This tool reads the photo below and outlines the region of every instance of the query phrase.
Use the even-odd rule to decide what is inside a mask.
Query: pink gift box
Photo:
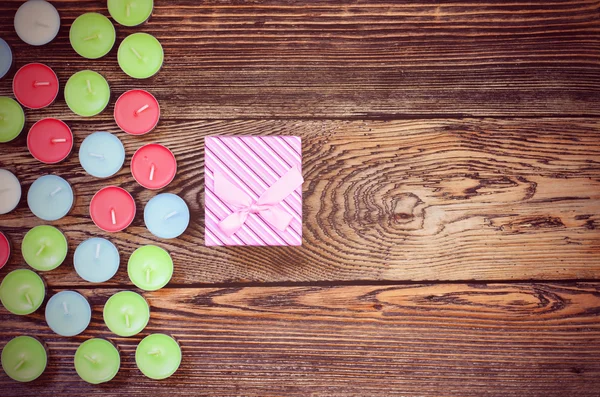
[[[214,136],[205,138],[205,245],[210,246],[233,245],[268,246],[300,246],[302,242],[302,161],[301,138],[296,136],[269,136],[265,137],[245,136],[233,136],[224,137]]]

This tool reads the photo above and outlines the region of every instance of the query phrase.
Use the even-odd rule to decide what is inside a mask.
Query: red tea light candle
[[[59,91],[59,84],[57,76],[51,68],[41,63],[30,63],[20,68],[15,75],[13,81],[13,91],[16,98],[23,106],[33,109],[38,109],[46,107],[53,103]]]
[[[95,194],[91,200],[89,209],[92,220],[99,228],[107,232],[116,232],[121,231],[128,227],[132,222],[135,216],[136,210],[135,202],[131,194],[119,187],[113,186],[109,186],[102,189]]]
[[[0,232],[0,269],[5,266],[8,261],[10,257],[11,250],[10,243],[8,239],[4,233]]]
[[[55,164],[65,159],[71,151],[73,146],[73,135],[70,128],[62,121],[52,118],[46,118],[35,123],[31,128],[28,134],[27,143],[28,148],[33,157],[42,162],[48,164]]]
[[[160,108],[158,102],[154,96],[146,91],[137,89],[128,91],[121,95],[115,103],[114,116],[117,125],[125,132],[132,135],[143,135],[153,130],[156,126],[159,120],[160,114]]]
[[[157,144],[148,144],[138,149],[133,155],[131,163],[131,172],[136,181],[145,188],[154,190],[163,188],[169,184],[174,179],[177,169],[177,165],[175,157],[171,151],[163,145]]]

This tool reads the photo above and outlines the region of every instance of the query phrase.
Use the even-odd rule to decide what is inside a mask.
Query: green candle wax
[[[116,347],[106,339],[95,338],[83,342],[76,351],[74,359],[74,363],[77,374],[85,381],[91,384],[99,384],[112,380],[119,370],[120,366],[120,355]]]
[[[146,33],[135,33],[126,37],[120,44],[117,55],[119,65],[124,72],[131,77],[139,79],[143,79],[151,77],[159,71],[163,63],[164,56],[163,49],[159,41],[153,36]]]
[[[109,12],[113,19],[120,24],[126,26],[136,26],[145,22],[151,15],[153,8],[153,0],[108,0],[107,4]]]
[[[0,300],[5,308],[13,314],[22,315],[30,314],[36,311],[42,304],[45,296],[45,285],[42,279],[33,271],[26,269],[18,269],[7,274],[0,285]]]
[[[3,369],[8,376],[14,380],[21,382],[29,382],[35,380],[42,374],[46,367],[47,363],[47,353],[45,347],[35,338],[28,336],[18,336],[7,343],[2,352],[1,357],[1,361]]]
[[[146,326],[149,320],[150,315],[149,306],[145,299],[140,295],[131,291],[122,291],[111,296],[106,303],[104,307],[103,314],[104,320],[108,328],[116,335],[126,337],[135,335],[142,331]]]
[[[108,18],[98,13],[86,13],[79,16],[72,24],[69,35],[70,42],[74,50],[84,58],[93,59],[101,58],[111,50],[115,42],[116,35],[114,26]]]
[[[134,285],[143,290],[150,291],[158,290],[166,285],[171,279],[173,272],[173,262],[168,252],[161,248],[153,245],[147,245],[137,249],[131,256],[128,262],[128,274]]]
[[[12,98],[6,97],[0,97],[0,143],[8,142],[16,138],[21,132],[25,123],[25,117],[24,112],[20,104]]]
[[[110,89],[108,84],[104,77],[98,73],[90,70],[83,70],[72,75],[66,83],[64,92],[65,100],[68,106],[75,114],[86,117],[90,117],[101,113],[110,101]]]
[[[163,334],[152,334],[143,339],[137,347],[135,356],[137,365],[141,372],[149,378],[158,380],[170,377],[180,367],[182,356],[181,350],[179,345],[174,339],[167,335]]]
[[[27,264],[39,271],[48,271],[56,268],[63,263],[66,257],[68,248],[66,238],[57,228],[46,225],[41,225],[33,228],[26,234],[22,242],[22,254]]]

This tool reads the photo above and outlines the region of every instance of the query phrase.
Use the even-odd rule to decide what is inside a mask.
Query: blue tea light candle
[[[46,306],[45,316],[48,326],[57,334],[63,336],[74,336],[83,332],[89,325],[91,318],[91,308],[86,298],[74,291],[62,291],[51,297]]]
[[[95,177],[102,178],[106,178],[115,174],[122,168],[125,158],[125,150],[123,145],[119,138],[107,132],[95,132],[84,139],[80,147],[79,154],[79,159],[82,166],[87,173]]]
[[[183,199],[174,194],[168,193],[162,193],[151,199],[146,205],[144,211],[144,221],[146,226],[151,233],[157,237],[167,239],[175,238],[183,234],[188,226],[190,218],[189,208]]]
[[[33,214],[39,218],[48,221],[52,221],[60,219],[66,215],[72,207],[74,199],[73,191],[69,183],[61,177],[54,175],[45,175],[34,181],[29,190],[27,198],[28,205]]]
[[[0,38],[0,79],[7,75],[12,67],[13,63],[13,59],[12,52],[9,46],[6,41]]]
[[[120,262],[120,256],[117,247],[109,241],[103,238],[91,238],[81,243],[76,249],[74,255],[74,266],[77,273],[81,278],[89,282],[98,283],[107,281],[113,277],[118,270]]]

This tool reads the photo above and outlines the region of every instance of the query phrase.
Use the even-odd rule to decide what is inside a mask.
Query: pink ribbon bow
[[[222,173],[215,171],[214,176],[214,192],[223,202],[234,207],[235,211],[219,223],[218,226],[223,233],[229,238],[241,228],[248,218],[249,214],[258,214],[267,222],[279,230],[284,231],[292,221],[293,217],[283,209],[276,206],[294,191],[294,190],[304,182],[299,166],[294,166],[285,174],[264,192],[257,200],[253,200],[250,196],[227,180]]]

